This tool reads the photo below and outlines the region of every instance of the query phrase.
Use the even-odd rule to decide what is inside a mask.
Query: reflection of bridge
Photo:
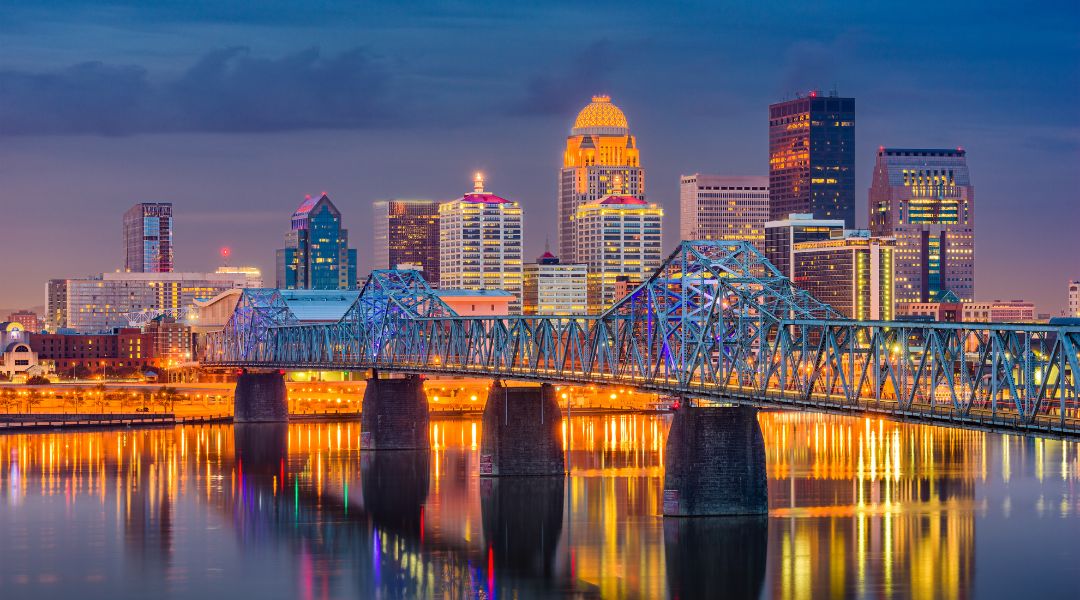
[[[791,284],[748,243],[683,242],[651,278],[600,316],[555,316],[463,317],[455,314],[414,271],[375,271],[352,307],[338,323],[300,325],[275,290],[246,290],[225,330],[208,336],[203,364],[276,369],[374,369],[412,373],[441,373],[511,379],[625,385],[669,394],[747,404],[839,412],[871,412],[950,425],[1054,435],[1080,435],[1080,327],[986,323],[934,323],[850,321]]]

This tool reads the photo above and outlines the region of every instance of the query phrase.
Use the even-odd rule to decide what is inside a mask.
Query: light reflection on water
[[[767,519],[662,519],[663,446],[669,418],[635,415],[572,418],[564,427],[571,477],[485,480],[478,478],[480,423],[474,420],[433,420],[431,453],[359,453],[359,423],[187,427],[171,429],[0,436],[0,596],[213,597],[237,594],[271,597],[533,597],[565,594],[583,597],[896,597],[948,598],[1067,595],[1079,581],[1080,444],[1021,438],[873,420],[770,411],[759,415],[768,455],[770,514]]]

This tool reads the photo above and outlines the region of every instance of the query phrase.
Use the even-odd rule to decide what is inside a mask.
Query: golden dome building
[[[579,112],[568,137],[559,181],[558,226],[559,253],[567,263],[579,262],[574,220],[577,209],[584,203],[595,201],[611,195],[632,196],[641,200],[645,199],[644,169],[640,166],[639,153],[635,137],[630,133],[627,119],[622,110],[612,103],[609,95],[592,96],[592,101]]]

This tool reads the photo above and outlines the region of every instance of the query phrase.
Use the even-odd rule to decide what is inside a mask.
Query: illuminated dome
[[[611,98],[606,95],[592,96],[592,102],[580,111],[571,130],[571,135],[588,135],[593,134],[606,135],[628,135],[628,125],[626,117],[622,110],[610,102]]]

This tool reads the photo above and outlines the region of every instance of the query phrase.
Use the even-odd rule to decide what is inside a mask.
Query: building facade
[[[896,293],[898,302],[930,302],[944,291],[952,291],[961,301],[971,302],[975,295],[974,274],[975,270],[974,195],[964,149],[919,149],[881,148],[878,152],[869,197],[870,229],[873,235],[894,237],[896,241]]]
[[[792,214],[782,220],[766,222],[764,226],[765,236],[763,254],[784,276],[792,278],[791,266],[794,261],[794,246],[798,243],[842,238],[844,234],[844,222],[840,220],[815,219],[812,214]]]
[[[430,285],[438,286],[440,277],[439,260],[439,203],[431,200],[396,200],[376,201],[373,205],[374,211],[374,269],[392,269],[402,265],[407,265],[421,272]]]
[[[769,218],[769,180],[767,176],[723,176],[697,173],[680,177],[680,240],[703,240],[748,241],[760,250],[764,249],[764,227]]]
[[[811,293],[817,299],[830,305],[846,317],[857,320],[891,320],[894,316],[893,275],[894,240],[870,237],[868,232],[852,232],[843,238],[798,243],[794,245],[793,275],[792,280],[797,287]]]
[[[171,203],[137,203],[123,214],[123,224],[125,247],[125,270],[129,272],[152,272],[165,273],[173,271],[173,208]]]
[[[558,221],[558,250],[560,258],[568,263],[583,262],[577,254],[575,217],[577,209],[583,204],[601,199],[609,195],[625,195],[645,200],[645,173],[641,165],[636,139],[630,133],[625,113],[611,102],[610,97],[601,95],[592,97],[592,102],[579,112],[567,139],[562,168],[559,176],[557,215]]]
[[[257,287],[261,279],[244,274],[222,273],[134,273],[116,272],[79,279],[54,280],[50,282],[50,314],[62,315],[62,319],[50,325],[50,332],[66,328],[81,333],[95,333],[129,325],[131,315],[135,313],[150,314],[168,312],[175,314],[194,309],[195,300],[211,298],[222,292],[235,288]]]
[[[620,298],[616,293],[619,278],[625,276],[623,281],[640,283],[652,275],[662,262],[662,208],[633,196],[612,196],[579,205],[575,218],[580,261],[588,267],[589,312],[594,313],[602,312]]]
[[[276,252],[276,286],[280,289],[309,289],[320,290],[355,289],[357,285],[357,253],[348,246],[348,231],[342,227],[341,213],[325,193],[318,197],[308,195],[291,217],[291,230],[286,235],[285,247]]]
[[[21,310],[10,313],[7,318],[7,322],[16,322],[22,325],[24,330],[30,332],[40,331],[44,326],[44,324],[35,312],[28,310]]]
[[[820,219],[841,219],[849,229],[855,228],[855,99],[821,95],[816,91],[795,99],[774,104],[769,107],[770,220],[781,220],[794,213],[810,213]]]
[[[1080,318],[1080,280],[1070,281],[1068,285],[1068,301],[1067,316]]]
[[[46,364],[60,377],[68,378],[111,377],[132,375],[139,370],[157,366],[152,354],[152,337],[137,328],[118,328],[111,332],[96,334],[29,334],[29,343],[41,363]]]
[[[974,322],[1029,323],[1035,321],[1036,316],[1034,303],[1022,300],[1005,300],[962,302],[950,291],[946,291],[933,302],[926,303],[916,302],[898,303],[896,309],[899,317],[925,317],[936,322]]]
[[[519,203],[485,191],[483,177],[477,173],[473,192],[439,206],[440,250],[440,288],[467,290],[503,290],[513,295],[510,305],[511,314],[520,314],[523,291],[522,272],[522,211]]]
[[[22,379],[35,373],[39,364],[38,355],[29,344],[29,334],[20,322],[9,321],[0,323],[0,374],[9,380]]]
[[[524,265],[524,288],[523,315],[577,315],[586,314],[588,310],[588,269],[586,264],[564,264],[556,257],[549,252],[545,252],[536,262]]]
[[[148,335],[150,346],[150,355],[159,365],[167,368],[191,362],[195,357],[193,331],[191,326],[178,321],[174,318],[163,315],[150,321],[142,328],[144,333]]]

